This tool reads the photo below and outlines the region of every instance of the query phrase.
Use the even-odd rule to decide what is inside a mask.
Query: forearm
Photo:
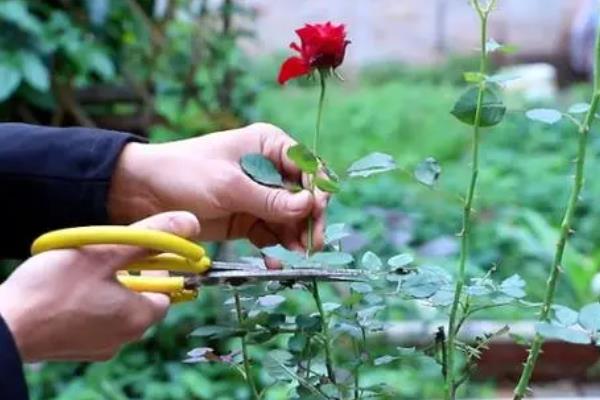
[[[30,243],[38,235],[48,230],[77,225],[101,224],[109,222],[107,206],[109,190],[113,173],[123,147],[135,137],[126,134],[96,129],[76,128],[52,128],[20,124],[0,124],[0,186],[3,194],[0,198],[0,218],[10,230],[0,243],[0,256],[20,258],[27,256]]]

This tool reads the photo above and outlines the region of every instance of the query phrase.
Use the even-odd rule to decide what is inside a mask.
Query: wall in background
[[[258,13],[256,22],[259,40],[248,47],[251,53],[257,55],[285,50],[288,43],[296,39],[291,27],[300,27],[304,22],[329,20],[344,22],[348,25],[353,43],[348,60],[350,64],[358,65],[385,60],[397,60],[418,64],[428,64],[438,62],[450,53],[469,53],[477,47],[477,21],[466,0],[329,0],[325,1],[305,0],[242,0],[246,4],[255,7]],[[520,54],[549,57],[568,53],[568,34],[575,11],[585,0],[500,0],[498,9],[490,23],[491,34],[496,40],[518,44]]]

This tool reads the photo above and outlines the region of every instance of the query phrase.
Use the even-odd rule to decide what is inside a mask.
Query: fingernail
[[[185,211],[179,211],[174,217],[171,221],[173,230],[183,236],[196,237],[200,232],[200,225],[197,217],[193,213]]]

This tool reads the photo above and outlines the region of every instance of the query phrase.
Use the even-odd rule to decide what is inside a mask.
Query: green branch
[[[564,251],[570,234],[574,215],[584,183],[584,171],[588,138],[600,101],[600,23],[596,39],[594,79],[594,91],[591,104],[583,123],[579,127],[578,149],[575,172],[571,194],[568,201],[560,228],[559,236],[549,276],[539,319],[542,323],[549,318],[561,269]],[[514,392],[514,400],[522,400],[527,392],[529,383],[542,348],[544,340],[541,335],[536,334],[529,350],[529,354],[518,383]]]
[[[318,156],[318,148],[321,124],[326,90],[326,72],[320,70],[319,73],[320,87],[320,91],[318,107],[315,130],[313,138],[313,142],[312,151],[315,156]],[[309,216],[307,226],[307,255],[311,254],[314,246],[313,229],[314,222],[312,216]],[[313,174],[309,177],[310,181],[310,190],[313,194],[315,190],[315,182],[316,174]]]
[[[466,266],[469,250],[469,238],[471,230],[473,202],[476,188],[479,169],[480,130],[483,100],[486,82],[482,80],[479,85],[474,123],[474,132],[472,144],[471,176],[464,205],[462,223],[460,255],[457,278],[453,303],[451,308],[448,329],[448,340],[446,348],[446,361],[445,400],[454,400],[456,388],[454,368],[456,348],[455,343],[459,328],[457,324],[459,308],[466,277]],[[474,5],[480,18],[481,26],[481,41],[480,74],[485,76],[487,60],[487,24],[489,13],[493,3],[485,10],[481,8],[479,2],[475,0]]]
[[[243,362],[244,369],[246,381],[250,390],[252,397],[257,400],[260,399],[256,385],[252,376],[249,359],[246,340],[246,336],[244,334],[241,339]],[[238,321],[239,326],[243,325],[244,320],[239,293],[236,291],[234,294],[235,304]]]
[[[324,338],[325,363],[328,377],[332,383],[336,383],[335,373],[333,365],[327,316],[324,311],[317,281],[313,280],[311,287],[313,297],[315,301],[322,324],[321,331]],[[318,144],[319,140],[326,88],[327,71],[319,70],[320,87],[320,91],[315,130],[312,149],[313,154],[318,157]],[[312,216],[309,215],[307,227],[307,257],[314,251],[313,234],[313,228],[314,222]],[[310,190],[313,195],[316,188],[315,183],[316,174],[313,174],[309,177],[310,181]]]

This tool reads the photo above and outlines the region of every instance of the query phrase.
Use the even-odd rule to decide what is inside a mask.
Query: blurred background
[[[392,154],[401,167],[400,172],[357,183],[345,183],[329,209],[329,222],[346,223],[352,235],[344,239],[344,249],[359,256],[368,249],[387,256],[409,250],[421,262],[455,268],[462,208],[461,199],[467,179],[469,130],[448,113],[465,87],[463,72],[477,70],[478,22],[466,0],[162,0],[53,0],[1,0],[0,5],[0,120],[64,126],[79,125],[134,132],[156,142],[183,139],[262,120],[276,124],[302,141],[312,136],[317,92],[312,82],[298,81],[281,88],[275,81],[280,63],[289,53],[288,44],[296,39],[293,31],[307,22],[331,21],[346,24],[351,41],[346,62],[339,70],[346,80],[332,85],[324,118],[321,150],[333,169],[343,172],[353,161],[375,150]],[[519,76],[504,88],[509,111],[504,123],[484,133],[479,197],[470,272],[477,274],[496,266],[499,279],[518,273],[528,282],[527,293],[531,301],[540,300],[565,200],[576,145],[574,128],[565,121],[549,127],[527,121],[524,110],[543,105],[562,109],[589,98],[593,40],[599,5],[595,0],[500,0],[490,23],[490,34],[497,42],[511,45],[511,53],[494,53],[492,70]],[[188,349],[205,342],[187,336],[194,327],[219,320],[223,293],[207,289],[196,303],[174,307],[166,320],[140,343],[129,346],[113,362],[90,364],[45,363],[27,366],[32,399],[245,399],[249,396],[236,373],[224,365],[188,365],[180,363]],[[600,278],[597,274],[600,257],[600,181],[588,178],[578,213],[577,231],[568,250],[564,278],[559,289],[557,303],[578,308],[600,296]],[[600,398],[599,348],[549,343],[535,378],[539,398]],[[508,394],[526,352],[508,337],[495,343],[480,363],[480,370],[465,397],[496,398]],[[365,381],[391,383],[405,399],[435,399],[440,389],[439,368],[417,359],[397,369],[383,366],[365,372]],[[391,327],[379,345],[410,342],[416,336],[429,334],[441,317],[431,308],[390,298],[385,318]],[[508,307],[484,314],[479,324],[511,324],[522,336],[532,335],[534,311]],[[439,161],[444,172],[434,190],[415,183],[408,172],[421,160],[431,156]],[[221,259],[257,254],[246,243],[213,244],[212,251]],[[587,177],[593,177],[600,167],[600,138],[592,134]],[[285,389],[269,391],[267,399],[286,399]],[[296,307],[310,307],[310,298],[298,296]],[[235,348],[236,342],[210,343],[223,349]],[[260,360],[264,348],[253,346],[253,356]],[[5,278],[17,261],[2,266]],[[337,296],[333,288],[325,296]]]

